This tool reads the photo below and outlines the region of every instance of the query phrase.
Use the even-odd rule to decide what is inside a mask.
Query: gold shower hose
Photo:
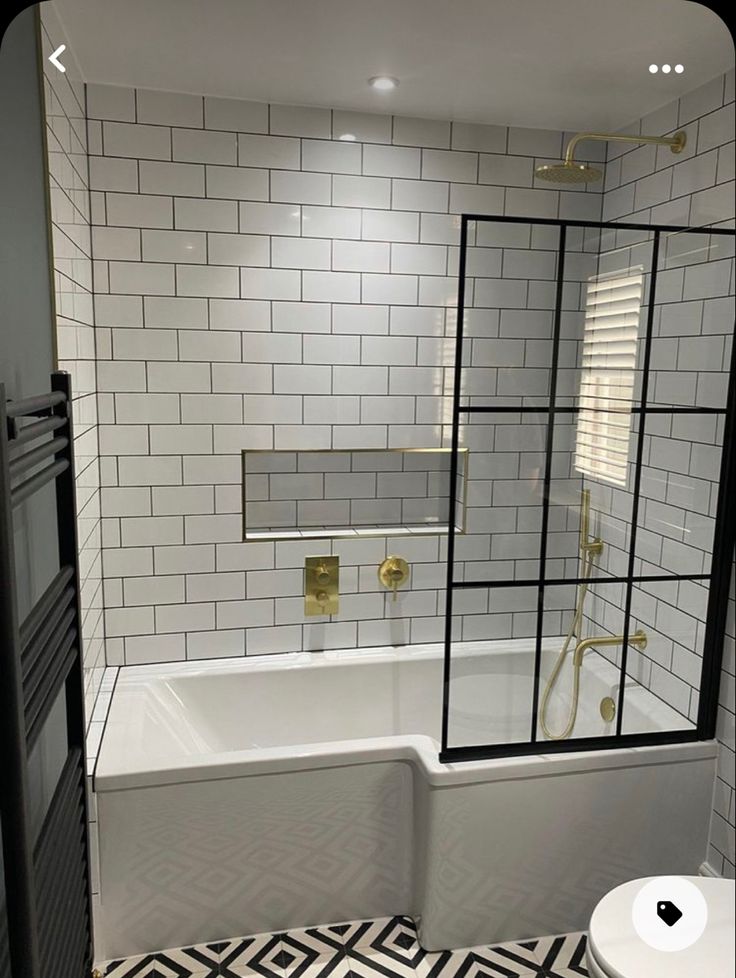
[[[549,699],[565,660],[573,637],[578,632],[582,618],[583,608],[595,556],[595,550],[586,548],[583,552],[583,561],[582,582],[578,586],[577,601],[574,615],[562,647],[546,685],[541,699],[540,725],[546,737],[551,740],[560,740],[568,738],[575,725],[578,707],[581,661],[573,661],[573,676],[572,703],[567,724],[560,734],[553,734],[547,726],[546,716]]]

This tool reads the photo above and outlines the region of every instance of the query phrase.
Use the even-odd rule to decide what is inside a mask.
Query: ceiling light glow
[[[395,89],[399,84],[398,79],[390,76],[385,76],[375,76],[368,79],[368,84],[375,89],[381,91],[389,91]]]
[[[650,73],[654,74],[658,72],[658,65],[654,64],[650,64],[648,69]]]
[[[668,64],[663,64],[661,69],[663,73],[668,74],[671,70],[671,66]]]
[[[679,74],[683,73],[684,71],[684,66],[681,64],[676,64],[674,68],[675,72]]]

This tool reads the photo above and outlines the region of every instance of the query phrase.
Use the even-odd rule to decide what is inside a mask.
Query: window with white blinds
[[[581,473],[620,486],[626,486],[629,450],[630,426],[643,286],[643,266],[636,266],[626,270],[590,277],[587,288],[578,420],[576,440],[575,467]]]

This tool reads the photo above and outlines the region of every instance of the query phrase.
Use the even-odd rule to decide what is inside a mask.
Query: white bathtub
[[[418,919],[422,944],[429,951],[583,929],[596,902],[608,889],[629,878],[667,873],[694,874],[705,855],[716,752],[714,743],[535,756],[446,765],[438,763],[442,649],[436,645],[122,668],[98,758],[95,780],[100,836],[101,918],[99,956],[104,958],[326,922],[408,913]],[[450,719],[451,745],[521,741],[529,737],[533,650],[527,641],[459,644],[454,655]],[[606,660],[592,653],[585,661],[576,736],[612,733],[597,711],[601,697],[616,694],[616,674]],[[684,720],[639,686],[628,691],[624,730],[678,729]],[[551,725],[561,727],[571,675],[565,671],[552,704]],[[548,669],[560,639],[546,640],[543,664]]]

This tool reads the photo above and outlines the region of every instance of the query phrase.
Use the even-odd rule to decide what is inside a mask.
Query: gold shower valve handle
[[[379,580],[383,586],[393,591],[393,600],[396,600],[397,589],[407,582],[409,576],[410,570],[408,562],[404,558],[393,555],[386,558],[380,565],[378,569],[378,576]]]
[[[329,572],[324,565],[320,565],[316,573],[316,580],[318,584],[323,585],[327,585],[330,581],[331,577]]]

